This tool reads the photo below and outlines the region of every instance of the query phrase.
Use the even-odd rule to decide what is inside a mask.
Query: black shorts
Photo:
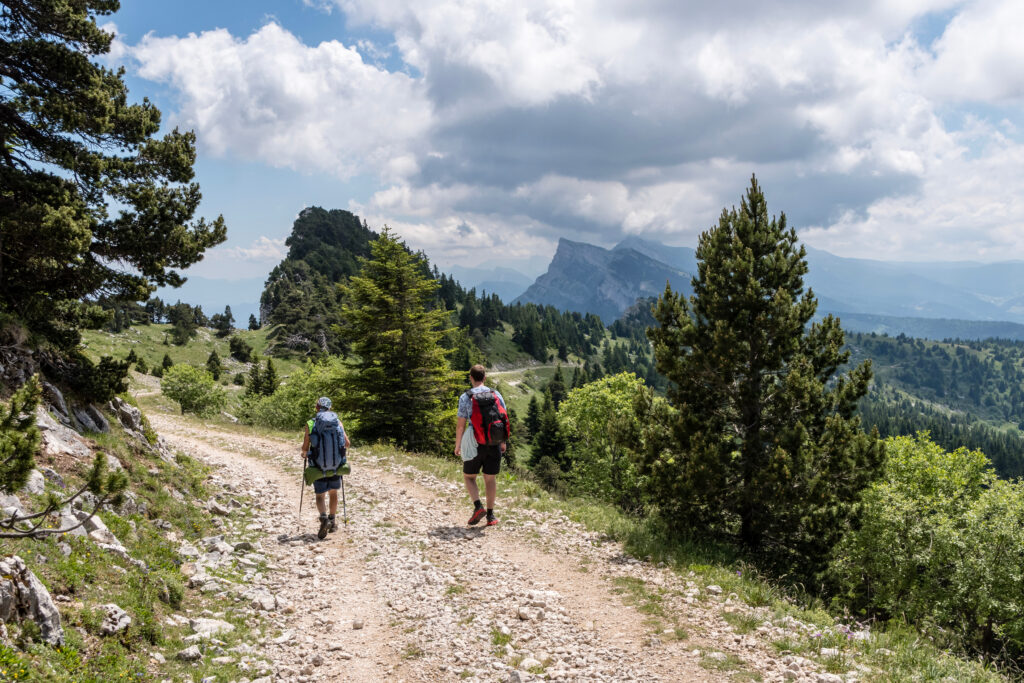
[[[482,468],[484,474],[489,475],[496,475],[500,472],[501,460],[501,449],[499,445],[488,446],[486,445],[478,445],[478,450],[476,458],[463,462],[463,473],[474,475],[479,473]]]

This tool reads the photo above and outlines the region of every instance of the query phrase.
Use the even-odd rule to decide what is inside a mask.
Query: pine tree
[[[528,435],[528,439],[532,442],[540,427],[540,407],[536,395],[532,395],[529,404],[525,424]]]
[[[63,349],[75,347],[86,310],[83,298],[101,290],[116,299],[143,300],[158,286],[182,284],[183,280],[174,268],[185,268],[201,259],[205,250],[225,240],[226,230],[220,217],[211,223],[192,219],[200,201],[199,187],[192,181],[196,150],[194,134],[171,130],[160,138],[161,114],[149,101],[131,105],[122,73],[101,66],[114,36],[100,27],[119,6],[117,0],[78,0],[71,2],[5,0],[0,11],[0,113],[0,311],[12,313]]]
[[[215,381],[219,380],[222,370],[222,366],[221,359],[214,348],[209,355],[206,364],[206,368]]]
[[[217,331],[217,336],[222,338],[228,336],[232,333],[234,320],[230,306],[226,306],[223,314],[216,314],[210,319],[213,326]]]
[[[557,466],[563,472],[567,471],[569,465],[565,461],[564,457],[566,446],[558,424],[556,412],[552,401],[545,401],[543,406],[538,430],[534,439],[531,461],[531,466],[538,467],[542,461],[546,459]]]
[[[258,360],[253,362],[250,370],[246,393],[247,396],[260,396],[264,395],[263,386],[264,380]]]
[[[658,439],[648,439],[641,466],[653,486],[652,493],[669,518],[715,533],[735,534],[746,548],[783,560],[787,566],[811,575],[857,513],[860,493],[878,474],[884,453],[877,439],[862,432],[854,412],[873,375],[868,361],[837,379],[836,372],[849,359],[839,321],[831,316],[808,327],[817,306],[813,293],[804,290],[805,250],[797,245],[796,232],[786,227],[785,214],[770,219],[764,197],[754,178],[740,208],[723,212],[717,226],[701,235],[697,252],[698,274],[693,280],[694,295],[688,299],[667,287],[653,311],[660,326],[649,329],[659,371],[675,384],[666,392],[675,409],[669,449]]]
[[[252,331],[260,329],[260,325],[258,320],[253,313],[249,315],[248,330]]]
[[[172,360],[169,355],[170,354],[165,353],[165,355],[162,360],[161,365],[162,369],[165,370],[173,366],[174,364]]]
[[[558,364],[554,375],[547,385],[547,392],[550,396],[553,403],[553,407],[557,409],[561,402],[565,397],[567,393],[567,389],[564,382],[561,364]]]
[[[276,369],[273,364],[272,360],[268,358],[266,364],[262,379],[261,393],[264,395],[270,395],[274,393],[280,384]]]
[[[449,312],[433,305],[438,284],[426,274],[422,256],[411,254],[386,227],[379,238],[371,244],[371,258],[362,260],[362,270],[342,287],[344,324],[338,327],[338,335],[349,343],[357,360],[353,363],[355,371],[344,380],[343,393],[346,407],[358,417],[358,433],[366,440],[391,440],[410,450],[438,452],[446,451],[452,446],[447,440],[455,423],[449,412],[457,396],[457,375],[449,368],[441,341],[451,332]]]

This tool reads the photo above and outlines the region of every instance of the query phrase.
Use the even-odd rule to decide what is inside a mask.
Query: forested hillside
[[[951,449],[963,446],[984,451],[991,459],[1000,475],[1009,477],[1024,475],[1024,436],[1020,431],[1024,424],[1024,343],[1004,340],[967,341],[949,340],[942,342],[928,341],[909,337],[850,333],[846,338],[855,360],[872,359],[876,385],[860,406],[867,427],[877,427],[882,436],[911,435],[919,431],[929,431],[937,443]]]

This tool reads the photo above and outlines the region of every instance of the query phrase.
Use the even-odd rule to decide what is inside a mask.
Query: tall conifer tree
[[[196,152],[194,134],[172,130],[160,137],[161,113],[147,100],[131,105],[121,71],[108,70],[97,59],[109,51],[114,35],[98,25],[120,7],[116,0],[37,1],[5,0],[0,7],[0,303],[0,311],[10,312],[66,350],[78,344],[77,327],[85,321],[82,298],[99,293],[129,301],[145,300],[156,287],[184,282],[174,268],[185,268],[201,259],[204,251],[226,239],[222,218],[209,222],[193,219],[200,200],[199,186],[192,182]]]
[[[748,549],[769,553],[789,567],[812,573],[857,512],[861,492],[880,472],[884,452],[876,437],[864,434],[854,413],[858,400],[865,395],[872,375],[869,361],[838,377],[837,371],[849,358],[838,319],[831,316],[809,326],[817,305],[812,292],[804,289],[805,252],[783,214],[771,218],[755,177],[740,207],[723,211],[717,226],[701,235],[697,251],[698,270],[689,299],[667,288],[653,310],[659,326],[649,329],[659,371],[674,383],[667,393],[674,408],[668,449],[660,439],[649,439],[641,464],[653,485],[652,494],[671,518],[715,532],[735,534]]]
[[[346,378],[343,388],[343,404],[358,417],[358,435],[367,440],[391,440],[408,449],[425,452],[445,452],[452,446],[445,438],[455,428],[453,411],[457,394],[457,374],[449,368],[442,340],[451,332],[449,312],[440,307],[433,307],[438,283],[425,272],[423,257],[412,253],[386,227],[371,246],[371,258],[362,260],[362,270],[342,287],[344,323],[337,328],[338,335],[351,345],[356,371]]]

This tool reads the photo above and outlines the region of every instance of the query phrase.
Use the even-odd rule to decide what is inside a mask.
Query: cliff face
[[[550,305],[565,310],[596,313],[606,322],[614,321],[639,298],[657,296],[663,292],[667,280],[675,291],[690,291],[690,275],[630,248],[619,248],[608,250],[592,245],[561,239],[554,257],[546,273],[538,278],[516,301]]]

